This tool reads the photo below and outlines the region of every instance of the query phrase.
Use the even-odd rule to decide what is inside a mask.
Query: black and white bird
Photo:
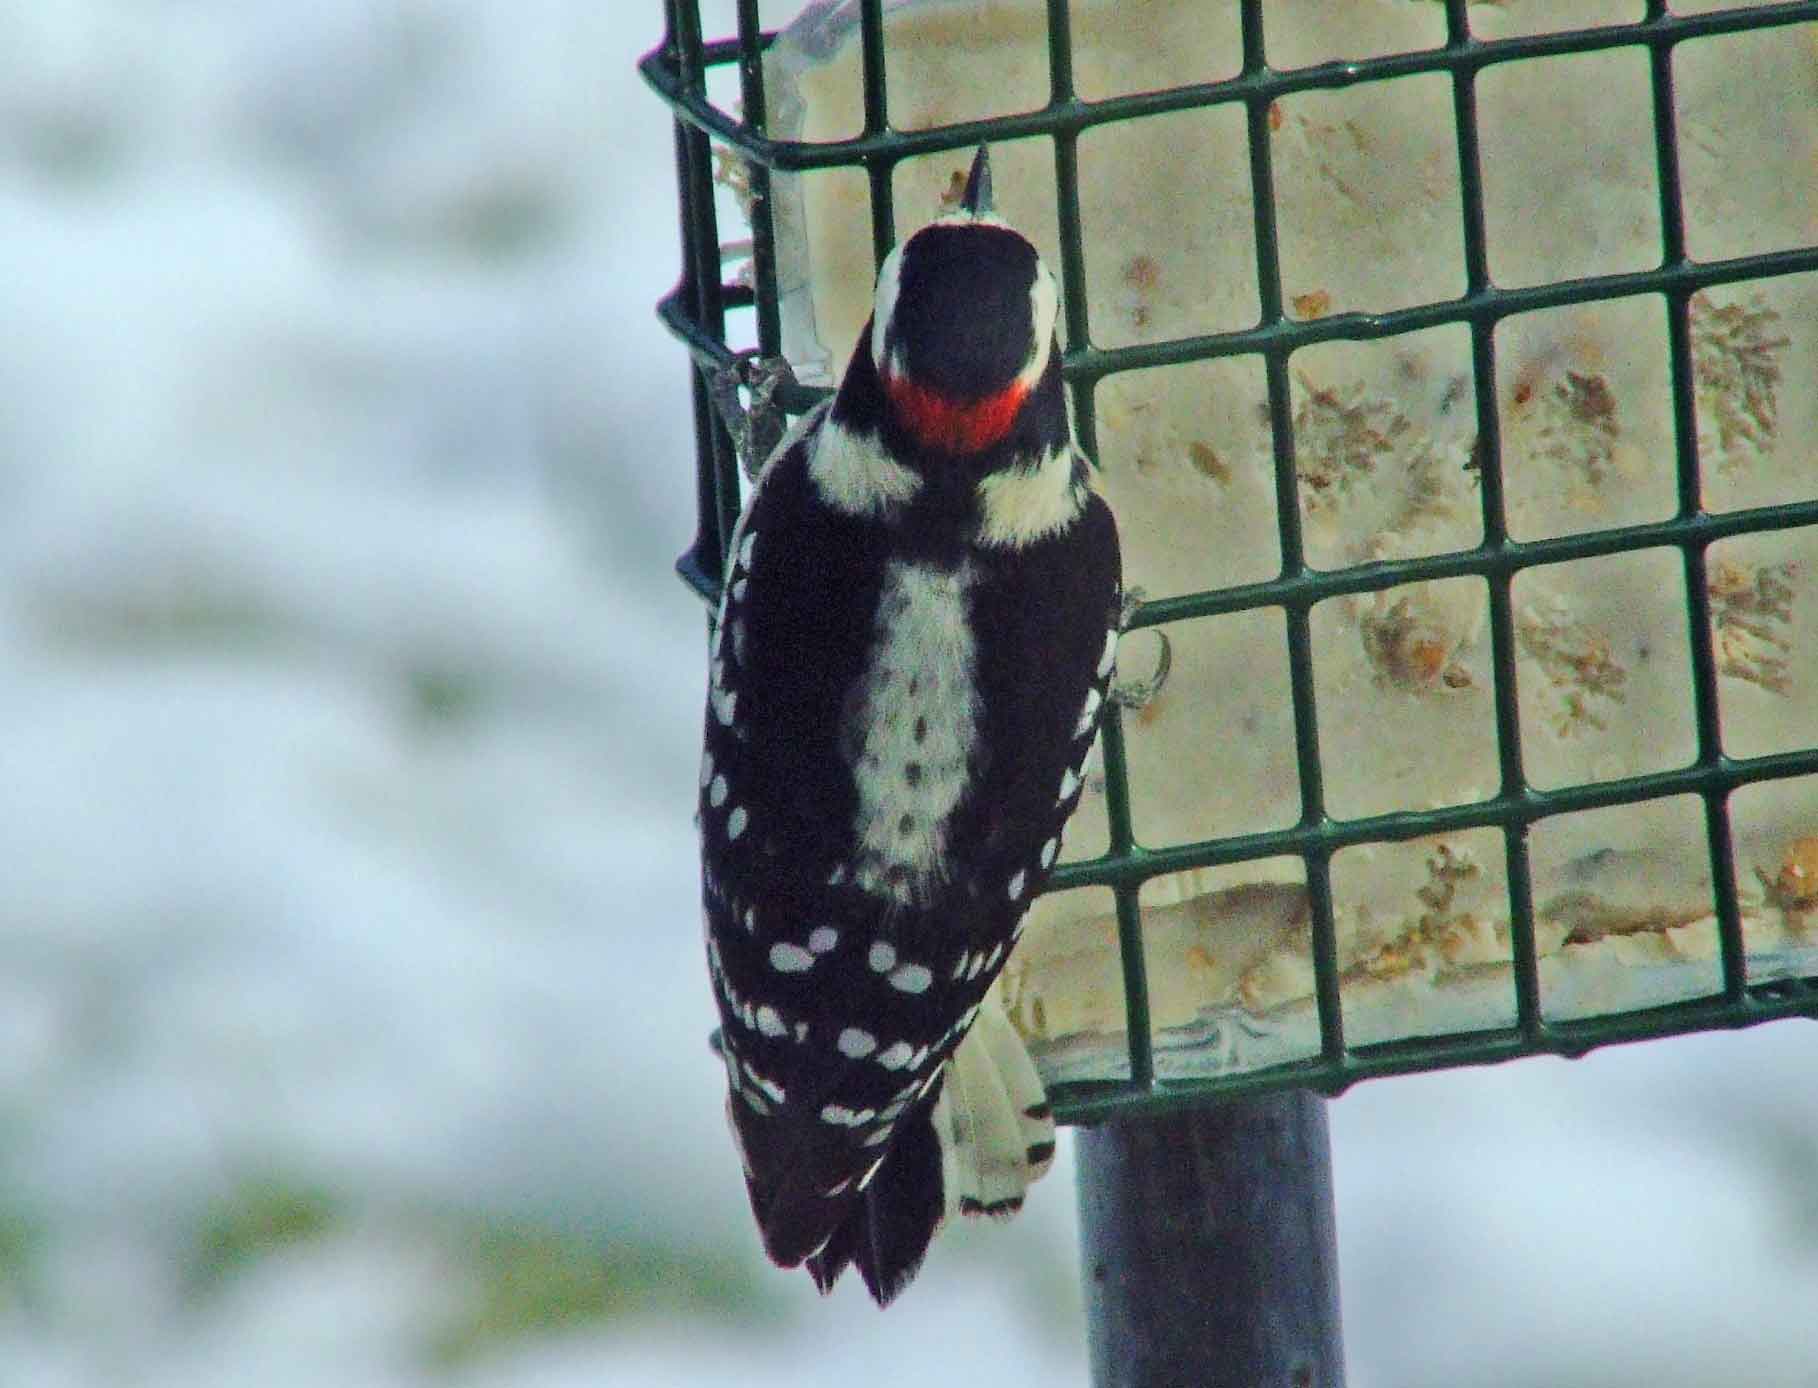
[[[779,1266],[806,1265],[823,1292],[852,1264],[881,1305],[909,1283],[942,1221],[954,1212],[1009,1215],[1054,1155],[1052,1116],[1033,1064],[999,1008],[980,1009],[1059,853],[1063,827],[1076,806],[1114,665],[1121,596],[1117,529],[1071,436],[1055,335],[1058,291],[1032,244],[991,214],[989,154],[980,147],[958,210],[915,232],[880,267],[874,309],[834,398],[799,420],[773,452],[734,531],[712,648],[699,800],[707,947],[729,1087],[728,1108],[764,1247]]]

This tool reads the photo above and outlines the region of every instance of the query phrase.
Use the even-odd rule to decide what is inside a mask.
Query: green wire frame
[[[1818,0],[1678,16],[1650,0],[1641,22],[1488,42],[1470,36],[1466,0],[1445,0],[1447,42],[1434,49],[1278,72],[1266,65],[1263,0],[1240,0],[1243,67],[1232,79],[1088,102],[1074,93],[1069,0],[1048,0],[1051,101],[1039,110],[906,133],[889,128],[882,0],[859,0],[865,122],[859,137],[828,143],[781,142],[766,134],[763,51],[776,36],[759,28],[757,0],[737,0],[737,37],[705,43],[696,0],[665,0],[665,38],[640,64],[644,77],[674,111],[683,254],[683,277],[658,314],[692,353],[700,530],[677,571],[705,600],[717,601],[723,552],[739,507],[738,466],[730,438],[712,409],[703,375],[734,361],[725,336],[728,309],[754,307],[760,354],[781,352],[769,194],[771,172],[862,165],[869,177],[875,255],[880,262],[894,241],[893,168],[913,156],[1037,134],[1054,141],[1068,379],[1082,446],[1096,458],[1094,387],[1111,373],[1243,353],[1263,356],[1273,437],[1281,568],[1274,579],[1143,604],[1132,620],[1138,627],[1265,606],[1285,612],[1302,814],[1291,827],[1151,850],[1133,840],[1122,722],[1111,709],[1102,735],[1111,848],[1103,857],[1058,868],[1049,890],[1105,885],[1115,892],[1127,1008],[1130,1078],[1056,1086],[1056,1112],[1064,1121],[1089,1122],[1218,1097],[1303,1087],[1336,1094],[1360,1079],[1539,1054],[1578,1056],[1600,1045],[1818,1014],[1818,978],[1749,983],[1731,848],[1728,795],[1742,785],[1818,772],[1818,747],[1737,759],[1723,754],[1705,558],[1709,545],[1729,536],[1818,524],[1818,501],[1713,514],[1701,510],[1688,300],[1705,287],[1818,270],[1818,246],[1699,263],[1687,258],[1672,83],[1672,49],[1684,40],[1818,20]],[[1293,321],[1284,316],[1267,113],[1280,96],[1424,73],[1451,76],[1462,196],[1466,290],[1460,297],[1389,312]],[[1373,339],[1456,322],[1471,326],[1484,537],[1473,549],[1316,573],[1303,560],[1287,359],[1299,348],[1336,339]],[[1325,812],[1309,625],[1312,604],[1332,597],[1459,575],[1481,576],[1488,586],[1501,788],[1489,801],[1336,821]],[[1500,320],[1546,307],[1657,293],[1667,305],[1679,506],[1673,519],[1529,542],[1510,539],[1505,522],[1492,333]],[[1497,63],[1630,46],[1646,48],[1650,61],[1663,256],[1657,268],[1512,289],[1495,287],[1488,275],[1475,87],[1479,72]],[[1660,546],[1681,551],[1693,666],[1697,756],[1688,767],[1541,792],[1523,776],[1509,582],[1522,568]],[[1240,104],[1246,111],[1261,318],[1256,327],[1110,351],[1090,343],[1076,155],[1080,132],[1101,124],[1212,104]],[[1580,1020],[1547,1020],[1541,1012],[1527,835],[1536,819],[1678,794],[1698,795],[1704,808],[1720,942],[1722,992],[1685,1003]],[[1332,853],[1349,846],[1487,826],[1501,830],[1507,861],[1516,1015],[1513,1026],[1355,1047],[1344,1040],[1330,878]],[[1288,854],[1305,862],[1321,1044],[1318,1056],[1242,1074],[1180,1082],[1155,1078],[1138,890],[1156,874]],[[725,284],[710,165],[714,140],[746,159],[756,215],[752,243],[755,288]],[[706,99],[706,70],[737,64],[744,120],[733,119]],[[791,411],[806,409],[819,393],[800,389],[780,400]]]

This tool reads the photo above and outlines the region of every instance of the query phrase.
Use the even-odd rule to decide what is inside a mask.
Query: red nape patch
[[[973,401],[956,401],[893,374],[884,378],[885,387],[893,408],[908,431],[925,446],[956,454],[976,453],[990,447],[1008,434],[1029,392],[1020,381],[995,394]]]

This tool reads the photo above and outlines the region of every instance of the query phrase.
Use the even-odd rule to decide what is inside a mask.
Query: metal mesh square
[[[1146,603],[1132,619],[1136,628],[1267,607],[1284,614],[1302,812],[1291,826],[1150,850],[1134,838],[1121,718],[1112,709],[1103,732],[1110,844],[1103,856],[1057,869],[1050,891],[1097,884],[1115,893],[1129,1029],[1129,1079],[1059,1087],[1057,1113],[1076,1122],[1215,1096],[1306,1086],[1333,1094],[1362,1078],[1546,1053],[1575,1056],[1602,1044],[1818,1014],[1818,979],[1750,981],[1744,953],[1729,799],[1737,789],[1818,772],[1818,745],[1733,757],[1721,746],[1708,551],[1718,541],[1818,524],[1818,501],[1712,512],[1702,506],[1690,300],[1702,288],[1818,270],[1818,245],[1694,261],[1688,255],[1673,83],[1673,52],[1685,42],[1818,20],[1818,2],[1759,5],[1681,16],[1650,0],[1640,22],[1491,40],[1472,37],[1465,0],[1445,0],[1445,43],[1431,49],[1276,71],[1266,61],[1263,0],[1242,0],[1242,70],[1225,80],[1086,101],[1075,92],[1068,0],[1047,0],[1050,101],[1033,111],[906,133],[890,128],[882,0],[860,0],[865,127],[855,138],[827,143],[782,142],[767,135],[762,54],[776,35],[760,30],[756,0],[739,0],[736,37],[704,42],[697,0],[666,0],[664,41],[641,64],[645,77],[674,110],[684,273],[659,313],[692,352],[700,532],[677,568],[703,597],[713,601],[739,498],[735,453],[709,402],[702,373],[728,364],[726,310],[754,307],[760,353],[780,352],[774,244],[767,211],[754,219],[752,287],[725,284],[712,184],[712,144],[722,142],[747,162],[756,207],[768,210],[771,172],[860,167],[870,182],[873,249],[880,262],[893,242],[892,170],[911,157],[1033,135],[1051,140],[1058,198],[1066,371],[1082,447],[1097,458],[1095,387],[1110,374],[1244,354],[1261,361],[1272,438],[1280,569],[1264,580]],[[1303,319],[1284,311],[1281,232],[1269,134],[1270,105],[1287,96],[1421,75],[1449,80],[1461,195],[1462,294],[1388,311]],[[1466,550],[1326,570],[1308,566],[1301,530],[1288,363],[1294,351],[1327,342],[1383,338],[1456,323],[1469,330],[1478,438],[1482,538]],[[1310,615],[1318,602],[1419,581],[1471,577],[1487,587],[1499,791],[1490,799],[1440,809],[1333,818],[1322,763]],[[1496,373],[1496,328],[1514,315],[1641,294],[1664,303],[1678,502],[1669,518],[1554,537],[1512,539],[1507,522]],[[1655,773],[1540,789],[1525,772],[1514,674],[1517,644],[1510,585],[1535,566],[1666,548],[1683,574],[1696,753],[1688,764]],[[1083,131],[1205,106],[1242,112],[1251,180],[1258,322],[1252,327],[1135,346],[1096,347],[1089,332],[1078,147]],[[1659,265],[1506,288],[1493,283],[1479,127],[1479,78],[1504,64],[1627,48],[1648,65],[1660,248]],[[1672,796],[1687,796],[1704,822],[1719,935],[1720,992],[1669,1006],[1575,1020],[1542,1016],[1529,830],[1543,820]],[[1211,1080],[1157,1081],[1137,895],[1144,882],[1167,872],[1282,855],[1305,862],[1321,1046],[1316,1058]],[[1353,1046],[1346,1041],[1333,913],[1332,857],[1347,848],[1471,829],[1496,833],[1506,859],[1515,998],[1512,1024],[1484,1031]],[[707,71],[736,64],[744,118],[735,120],[706,100]],[[805,409],[817,395],[803,390],[784,406]]]

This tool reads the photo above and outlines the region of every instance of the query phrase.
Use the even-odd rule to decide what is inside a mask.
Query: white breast
[[[967,611],[967,592],[974,579],[972,570],[892,561],[886,569],[876,619],[874,653],[849,716],[845,743],[855,750],[857,883],[867,890],[907,902],[922,899],[942,882],[947,845],[946,820],[964,794],[977,733],[976,652]]]

